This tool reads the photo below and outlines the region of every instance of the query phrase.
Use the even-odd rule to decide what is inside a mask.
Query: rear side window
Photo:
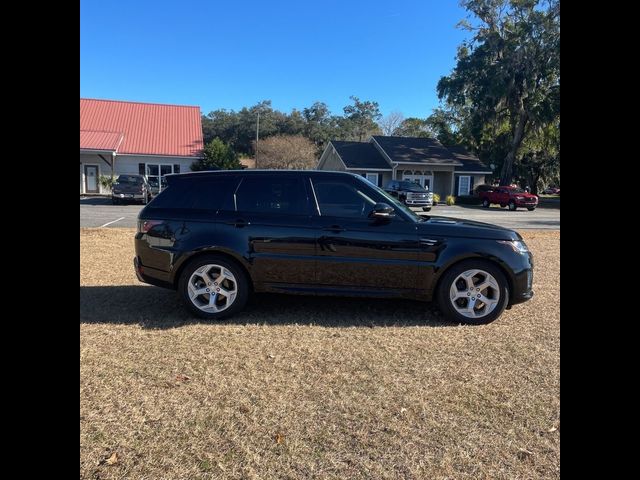
[[[218,178],[191,179],[187,180],[175,181],[165,189],[149,204],[149,208],[179,209],[198,210],[217,210],[222,208],[226,198],[230,196],[237,183],[237,177],[224,175]]]
[[[117,179],[116,181],[120,184],[131,185],[141,185],[143,181],[142,177],[133,175],[120,175]]]
[[[294,215],[308,215],[307,197],[302,178],[296,177],[261,175],[251,175],[243,178],[234,196],[236,210],[241,212],[272,213]]]

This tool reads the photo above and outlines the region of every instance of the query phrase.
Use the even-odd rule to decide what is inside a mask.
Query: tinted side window
[[[359,186],[344,182],[329,179],[327,180],[314,180],[313,184],[321,215],[329,216],[348,217],[365,217],[376,202],[363,192],[363,189]]]
[[[236,210],[244,212],[271,213],[294,215],[308,215],[307,197],[302,178],[277,175],[251,175],[243,178],[234,196],[235,200]]]
[[[230,196],[233,189],[237,183],[237,177],[225,176],[218,178],[188,179],[188,180],[176,181],[165,189],[149,204],[149,208],[187,209],[198,210],[217,210],[222,208],[225,198]]]

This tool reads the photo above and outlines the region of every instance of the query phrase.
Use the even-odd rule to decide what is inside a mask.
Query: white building
[[[202,156],[203,140],[200,108],[196,106],[184,106],[108,100],[86,99],[80,98],[80,194],[108,193],[100,184],[99,179],[100,175],[145,174],[152,185],[162,186],[164,175],[189,171],[192,163]]]

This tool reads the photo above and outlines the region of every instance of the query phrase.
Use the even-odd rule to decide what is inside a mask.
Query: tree
[[[302,114],[305,122],[304,135],[316,145],[318,155],[323,151],[327,143],[332,139],[338,137],[338,124],[337,117],[332,115],[327,105],[322,102],[316,102],[310,107],[303,109]]]
[[[521,150],[527,134],[559,118],[559,0],[463,0],[462,5],[477,18],[477,25],[473,26],[468,22],[461,22],[462,27],[474,32],[472,39],[464,42],[458,50],[456,67],[450,75],[441,78],[438,84],[438,94],[451,107],[467,114],[468,133],[477,140],[486,134],[486,126],[502,131],[504,124],[508,125],[508,147],[501,166],[500,185],[512,183],[514,166],[521,156]]]
[[[523,156],[517,171],[526,184],[531,187],[531,192],[537,194],[540,189],[544,189],[549,182],[559,186],[560,182],[560,128],[558,122],[538,128],[528,136],[527,140],[523,143]]]
[[[316,167],[316,149],[314,143],[302,135],[275,135],[259,141],[259,164],[260,168],[271,169],[311,169]]]
[[[427,125],[426,120],[414,117],[410,117],[403,120],[398,127],[394,130],[394,135],[398,136],[407,137],[432,137],[431,133]]]
[[[215,137],[219,138],[224,142],[233,145],[237,142],[238,136],[239,123],[238,114],[232,110],[220,109],[211,112],[207,115],[202,117],[203,139],[205,144],[210,143]]]
[[[425,121],[425,127],[429,134],[431,136],[435,138],[441,143],[446,146],[454,146],[459,145],[464,142],[462,136],[458,131],[457,119],[454,113],[437,107],[430,116]]]
[[[396,135],[396,132],[404,120],[404,117],[402,113],[397,111],[393,111],[388,115],[380,120],[378,124],[383,134],[389,136]]]
[[[355,96],[350,97],[354,104],[343,107],[344,117],[340,119],[339,124],[347,134],[348,138],[362,142],[368,135],[376,134],[380,132],[377,122],[382,116],[379,110],[379,106],[377,102],[369,101],[361,101]]]
[[[206,144],[203,153],[204,158],[198,160],[191,165],[191,170],[196,171],[216,169],[240,169],[241,165],[238,159],[236,152],[232,149],[230,145],[224,143],[221,139],[216,137],[210,142]]]

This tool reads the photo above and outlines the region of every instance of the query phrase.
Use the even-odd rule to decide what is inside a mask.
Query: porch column
[[[111,171],[111,180],[113,184],[114,178],[114,171],[115,167],[116,153],[114,152],[112,152]]]
[[[450,195],[455,195],[454,188],[455,190],[455,173],[453,170],[451,173]]]

